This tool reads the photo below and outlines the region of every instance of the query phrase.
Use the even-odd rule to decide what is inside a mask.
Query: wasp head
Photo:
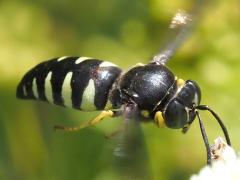
[[[179,128],[183,128],[191,124],[194,119],[195,119],[196,115],[194,108],[194,106],[195,106],[199,105],[201,97],[201,92],[199,87],[196,82],[189,80],[188,79],[185,83],[180,86],[179,86],[177,91],[173,98],[168,103],[165,108],[164,115],[165,122],[167,126],[167,127],[176,129]]]

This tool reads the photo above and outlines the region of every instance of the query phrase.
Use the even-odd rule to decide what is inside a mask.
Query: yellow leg
[[[102,111],[97,117],[90,121],[88,121],[84,123],[79,126],[73,127],[66,127],[58,125],[57,124],[54,128],[56,131],[56,129],[60,129],[64,131],[77,131],[90,126],[93,126],[100,122],[106,117],[112,117],[114,114],[114,112],[110,110],[106,110],[108,111]]]
[[[155,122],[159,128],[162,128],[166,126],[164,119],[162,115],[162,112],[161,111],[157,111],[155,114],[154,119]]]

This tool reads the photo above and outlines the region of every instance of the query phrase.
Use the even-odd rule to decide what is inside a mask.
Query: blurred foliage
[[[69,109],[65,109],[38,102],[20,101],[15,98],[15,88],[22,75],[30,68],[43,60],[58,56],[69,55],[76,55],[96,57],[100,59],[108,59],[126,69],[138,62],[147,63],[151,57],[170,39],[168,25],[174,13],[179,9],[191,9],[194,1],[155,0],[78,0],[43,0],[33,1],[1,0],[0,5],[0,135],[0,179],[22,179],[26,180],[39,179],[93,179],[98,180],[117,179],[112,169],[111,143],[104,138],[104,133],[110,133],[118,128],[122,119],[117,119],[113,121],[106,121],[93,128],[74,133],[53,132],[52,127],[56,124],[74,125],[93,118],[97,113],[84,113]],[[168,65],[178,77],[194,79],[198,82],[202,89],[202,102],[211,106],[217,111],[228,127],[235,149],[240,149],[239,135],[240,125],[239,105],[240,99],[240,55],[239,51],[240,43],[240,2],[236,0],[225,1],[221,0],[203,3],[203,10],[196,27],[190,37],[178,51]],[[187,135],[182,135],[179,130],[159,129],[152,124],[142,124],[149,160],[149,169],[153,179],[187,179],[192,173],[196,173],[206,162],[206,155],[200,132],[198,123],[194,122]],[[207,113],[202,113],[206,128],[211,142],[216,136],[220,135],[220,129]]]

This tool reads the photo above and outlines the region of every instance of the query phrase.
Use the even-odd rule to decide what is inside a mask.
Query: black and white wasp
[[[199,121],[201,131],[207,152],[207,163],[211,164],[211,154],[207,136],[198,110],[207,110],[213,115],[220,125],[223,131],[228,144],[231,145],[227,130],[217,114],[206,105],[200,105],[201,95],[201,91],[198,85],[195,81],[177,78],[165,64],[169,60],[176,48],[179,42],[172,42],[172,44],[159,54],[155,56],[151,62],[147,64],[138,64],[124,73],[120,68],[111,62],[87,57],[64,57],[56,58],[40,63],[28,72],[23,77],[17,88],[17,97],[23,99],[32,99],[45,101],[50,103],[83,111],[96,111],[100,110],[102,112],[96,118],[78,127],[72,127],[56,126],[56,128],[68,131],[75,131],[96,124],[106,117],[110,117],[123,116],[128,119],[135,117],[141,121],[147,121],[155,123],[159,127],[165,127],[176,129],[181,128],[185,134],[196,117]],[[183,37],[180,32],[179,37]]]

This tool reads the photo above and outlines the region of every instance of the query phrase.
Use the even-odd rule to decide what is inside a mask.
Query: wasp
[[[207,163],[211,165],[211,156],[210,147],[207,136],[199,111],[204,110],[209,111],[217,121],[222,129],[228,144],[231,145],[230,139],[227,130],[219,116],[208,106],[200,104],[201,98],[201,91],[199,86],[194,80],[184,80],[175,76],[171,70],[165,65],[173,53],[176,46],[176,42],[174,46],[170,46],[164,51],[155,57],[147,64],[140,63],[124,72],[116,65],[108,61],[87,57],[64,57],[56,58],[40,63],[25,74],[17,87],[16,96],[22,99],[32,99],[44,101],[49,103],[72,108],[82,111],[102,111],[96,118],[77,127],[72,127],[56,126],[55,129],[61,129],[65,131],[76,131],[91,126],[95,125],[107,117],[127,116],[126,117],[136,116],[142,121],[153,122],[159,127],[166,127],[174,129],[182,129],[182,133],[186,133],[196,117],[198,118],[201,132],[205,145],[207,153]]]

